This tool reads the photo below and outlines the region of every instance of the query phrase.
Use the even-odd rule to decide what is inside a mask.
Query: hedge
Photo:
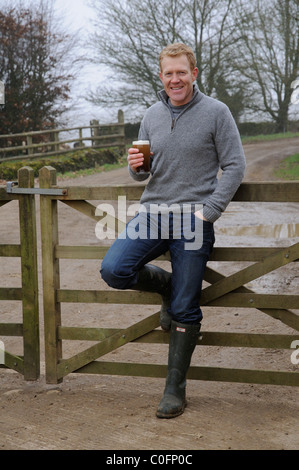
[[[18,169],[25,166],[30,166],[34,171],[35,178],[37,177],[40,169],[45,166],[53,166],[57,171],[57,172],[62,174],[66,172],[75,171],[83,169],[93,168],[97,166],[101,166],[108,163],[111,164],[119,162],[120,155],[115,151],[108,149],[99,150],[85,149],[70,154],[52,157],[47,157],[39,159],[32,159],[34,160],[26,159],[0,163],[0,179],[5,180],[16,180]]]

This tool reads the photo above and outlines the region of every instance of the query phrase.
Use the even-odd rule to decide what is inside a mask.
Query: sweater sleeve
[[[215,222],[221,215],[233,197],[238,188],[241,183],[244,176],[246,166],[244,153],[238,129],[234,120],[227,106],[223,105],[222,112],[218,113],[215,122],[215,135],[214,133],[215,146],[218,157],[219,163],[222,173],[215,190],[204,203],[203,212],[204,217],[211,222]]]
[[[129,165],[128,164],[128,168],[130,176],[136,181],[144,181],[149,178],[150,173],[148,172],[135,172],[131,169]]]
[[[128,164],[128,168],[130,176],[136,181],[144,181],[149,178],[150,174],[150,172],[135,172],[131,169],[129,165]],[[138,136],[138,140],[147,140],[149,139],[147,133],[145,129],[144,122],[144,118],[141,123]]]

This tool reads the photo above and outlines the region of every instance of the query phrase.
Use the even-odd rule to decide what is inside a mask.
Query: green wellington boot
[[[158,407],[156,414],[158,418],[173,418],[182,414],[186,405],[186,376],[191,360],[192,355],[198,340],[200,329],[200,323],[193,325],[180,323],[172,321],[169,347],[168,366],[168,374],[166,380],[166,384],[163,396]]]
[[[155,265],[147,264],[138,272],[138,279],[137,284],[130,289],[136,290],[159,293],[162,297],[162,304],[160,312],[160,322],[162,329],[166,331],[170,330],[171,324],[171,317],[167,311],[170,307],[171,285],[171,273],[170,273]]]

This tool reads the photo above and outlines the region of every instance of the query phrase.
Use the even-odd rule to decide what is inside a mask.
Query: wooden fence
[[[89,303],[109,305],[112,313],[115,304],[125,305],[160,305],[160,298],[158,294],[102,289],[66,289],[61,287],[60,278],[63,274],[60,259],[83,260],[101,259],[107,251],[107,245],[60,245],[58,236],[60,224],[58,205],[62,203],[97,222],[105,215],[97,216],[96,207],[90,201],[112,201],[123,195],[130,201],[138,201],[143,190],[143,185],[85,187],[79,186],[57,186],[55,168],[45,167],[40,170],[40,188],[35,189],[40,195],[43,294],[45,342],[46,383],[59,383],[70,373],[106,374],[153,377],[166,377],[167,364],[151,364],[100,360],[107,354],[132,342],[156,344],[167,344],[170,336],[159,328],[159,311],[127,327],[107,328],[88,326],[88,315],[83,313],[86,325],[82,327],[66,325],[62,322],[61,308],[64,303]],[[203,331],[196,348],[203,348],[207,346],[266,349],[269,358],[274,349],[290,349],[299,329],[299,316],[291,309],[299,309],[299,295],[284,295],[283,288],[275,295],[267,293],[261,294],[252,291],[244,285],[289,263],[299,262],[299,242],[285,248],[265,247],[215,247],[211,261],[228,262],[247,261],[250,265],[226,277],[208,265],[204,279],[209,285],[203,289],[201,302],[202,306],[237,307],[241,309],[255,309],[291,328],[292,334],[268,334]],[[299,386],[299,373],[293,370],[263,370],[231,367],[229,363],[226,367],[192,366],[187,374],[190,379],[295,386]],[[299,202],[299,182],[281,183],[242,183],[233,200],[247,202]],[[63,355],[63,342],[77,340],[94,342],[85,349],[69,357]],[[110,220],[113,227],[115,220],[105,217],[105,221]],[[25,196],[15,193],[21,201]],[[158,259],[168,261],[166,255]]]
[[[0,162],[23,159],[32,159],[51,156],[60,155],[80,149],[86,148],[85,142],[91,143],[92,148],[97,149],[112,147],[118,147],[123,154],[125,151],[125,133],[124,114],[120,109],[118,115],[118,122],[116,123],[102,125],[96,120],[91,121],[90,126],[84,126],[68,128],[44,130],[45,131],[35,131],[17,134],[0,135]],[[63,133],[73,133],[76,132],[78,136],[61,140],[58,136]],[[83,136],[84,130],[90,130],[90,136]],[[68,144],[74,144],[73,148]]]

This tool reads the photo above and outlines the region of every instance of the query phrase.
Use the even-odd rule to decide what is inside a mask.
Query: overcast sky
[[[108,112],[87,102],[84,98],[90,85],[95,89],[98,84],[104,79],[104,70],[100,70],[100,66],[89,66],[86,64],[81,70],[81,75],[76,82],[72,90],[72,97],[75,101],[77,107],[70,113],[70,125],[89,125],[90,119],[97,119],[101,122],[111,122],[117,121],[117,111],[115,111],[115,116]],[[65,31],[75,32],[80,30],[78,37],[82,39],[92,32],[93,26],[92,22],[95,17],[93,8],[89,6],[90,0],[55,0],[55,11],[58,16],[62,18],[66,28]]]
[[[66,24],[71,28],[76,30],[80,28],[87,29],[91,29],[91,23],[90,21],[93,17],[93,8],[89,7],[90,1],[86,0],[55,0],[55,9],[58,14],[60,14],[66,18]]]

